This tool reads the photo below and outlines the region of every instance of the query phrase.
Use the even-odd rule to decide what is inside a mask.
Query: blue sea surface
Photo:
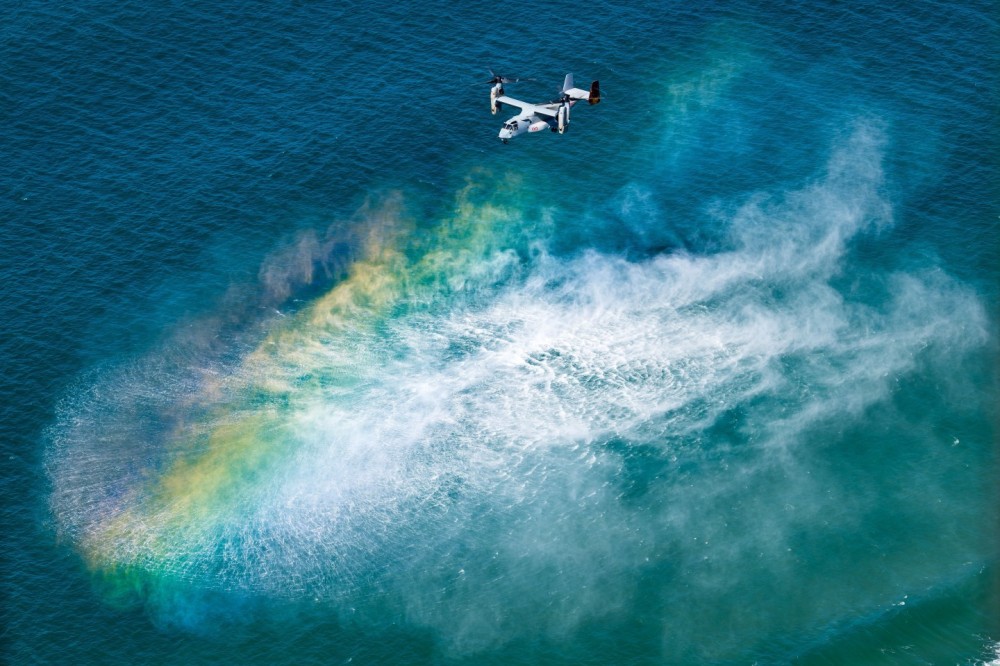
[[[3,517],[0,653],[6,663],[869,664],[995,664],[1000,662],[1000,525],[997,488],[1000,415],[1000,20],[995,3],[552,2],[530,7],[479,2],[243,3],[26,2],[8,6],[0,32],[0,316],[0,507]],[[576,104],[568,131],[498,140],[499,127],[516,109],[489,113],[489,70],[519,78],[505,93],[532,103],[554,100],[568,71],[579,87],[600,80],[601,104]]]

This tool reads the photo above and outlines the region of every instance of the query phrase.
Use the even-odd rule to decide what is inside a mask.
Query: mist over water
[[[0,570],[0,657],[13,663],[802,664],[985,664],[997,661],[1000,619],[997,435],[1000,272],[997,19],[989,3],[809,4],[550,3],[523,17],[484,3],[228,4],[201,6],[90,3],[68,8],[26,0],[0,29],[0,107],[10,110],[2,142],[0,217],[0,508],[4,536]],[[487,102],[489,69],[522,79],[506,92],[531,102],[554,98],[567,71],[581,84],[599,78],[603,102],[575,107],[569,132],[529,135],[502,146]]]
[[[974,527],[952,537],[946,556],[923,535],[953,529],[956,511],[984,488],[955,492],[935,486],[978,459],[955,432],[924,433],[906,441],[908,469],[865,469],[864,458],[901,456],[900,444],[884,436],[911,426],[905,386],[917,377],[963,367],[988,340],[986,316],[975,293],[932,265],[910,271],[858,269],[853,244],[892,227],[893,205],[883,172],[885,133],[877,122],[859,121],[810,177],[784,191],[760,192],[712,205],[726,227],[724,249],[707,255],[677,250],[638,260],[591,250],[560,257],[547,251],[547,230],[559,225],[559,212],[517,203],[522,184],[498,185],[481,173],[456,195],[455,214],[417,231],[396,199],[359,212],[363,237],[341,246],[305,236],[262,268],[261,299],[279,299],[310,282],[316,266],[345,265],[326,294],[250,329],[237,353],[220,356],[188,341],[173,342],[139,360],[99,373],[61,408],[48,461],[53,486],[52,509],[62,532],[109,585],[134,590],[170,624],[220,612],[203,606],[205,590],[317,604],[353,623],[382,625],[385,614],[433,631],[449,656],[469,656],[538,634],[559,641],[595,621],[642,609],[661,626],[663,654],[676,658],[723,658],[769,636],[811,633],[855,615],[905,602],[963,550],[966,562],[949,575],[967,577],[990,556]],[[911,536],[885,538],[880,520],[913,521]],[[952,380],[947,399],[972,399],[973,388]],[[847,534],[865,531],[870,542],[849,544]]]

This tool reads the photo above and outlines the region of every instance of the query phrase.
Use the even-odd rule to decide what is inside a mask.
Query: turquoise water
[[[10,8],[0,36],[3,132],[2,271],[3,655],[11,663],[620,663],[983,664],[998,660],[997,381],[1000,250],[997,15],[994,6],[750,3],[514,6],[420,3],[169,6],[94,2],[63,8],[32,2]],[[601,81],[602,104],[575,108],[569,132],[497,140],[505,116],[488,113],[488,68],[525,79],[506,92],[534,102],[555,97],[565,72]]]

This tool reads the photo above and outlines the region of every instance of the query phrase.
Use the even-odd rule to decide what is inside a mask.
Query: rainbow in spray
[[[856,236],[892,223],[882,175],[880,131],[862,124],[831,156],[822,174],[778,199],[751,197],[730,210],[728,247],[712,255],[673,253],[636,260],[591,251],[560,257],[547,251],[545,240],[559,212],[531,202],[516,180],[495,183],[480,173],[457,194],[452,212],[431,226],[408,221],[399,202],[366,209],[356,255],[332,289],[291,315],[268,321],[266,333],[225,360],[184,352],[158,354],[97,378],[65,406],[51,446],[52,507],[61,529],[93,570],[127,588],[211,589],[328,602],[333,612],[364,612],[390,604],[415,624],[435,628],[457,650],[475,650],[509,639],[522,625],[557,634],[633,602],[636,580],[668,565],[685,577],[660,572],[664,608],[686,609],[670,619],[679,638],[688,624],[720,621],[723,571],[730,585],[750,585],[762,567],[794,569],[795,526],[822,518],[830,535],[850,526],[858,499],[846,486],[819,482],[801,448],[813,432],[860,415],[892,393],[894,379],[912,372],[923,356],[956,359],[985,340],[985,314],[972,292],[940,274],[876,276],[887,288],[881,302],[856,301],[835,286]],[[862,591],[843,583],[858,572],[827,568],[828,602],[805,610],[787,632],[828,622],[842,609],[894,594],[891,577]],[[532,617],[513,626],[494,618]]]
[[[326,491],[341,497],[365,485],[369,499],[392,483],[392,502],[400,501],[415,479],[400,476],[426,451],[410,450],[399,440],[414,443],[414,433],[384,431],[392,425],[391,413],[370,414],[360,421],[353,415],[375,396],[394,402],[421,399],[420,389],[390,384],[378,376],[399,363],[397,341],[383,341],[394,319],[427,319],[443,293],[468,294],[510,278],[521,262],[516,241],[526,221],[508,206],[475,201],[481,188],[471,182],[457,196],[454,214],[425,237],[418,237],[395,199],[367,212],[359,250],[345,279],[293,317],[276,321],[260,343],[222,373],[203,368],[194,387],[183,379],[184,371],[160,379],[181,381],[180,396],[168,387],[152,399],[160,412],[155,419],[170,427],[151,444],[124,436],[102,451],[108,463],[132,447],[150,457],[129,462],[116,473],[100,464],[81,470],[72,450],[58,450],[69,457],[56,460],[54,507],[93,569],[163,572],[189,580],[229,557],[217,547],[248,536],[271,535],[288,537],[266,512],[277,501],[291,508],[301,501],[315,502]],[[293,472],[301,483],[305,456],[331,456],[322,481],[311,488],[280,481]],[[119,477],[95,479],[97,486],[75,487],[80,471]],[[221,579],[221,584],[243,583],[255,588],[267,581]],[[510,193],[516,184],[508,182],[492,192],[498,198]],[[331,501],[327,520],[344,509]],[[359,479],[359,470],[368,470],[375,478]],[[130,400],[116,394],[117,408]],[[329,524],[340,528],[340,518]]]

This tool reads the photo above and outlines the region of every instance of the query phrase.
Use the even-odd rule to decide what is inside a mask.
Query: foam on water
[[[751,635],[814,630],[852,611],[897,599],[900,579],[915,580],[923,573],[902,554],[888,562],[904,572],[863,588],[839,589],[853,576],[877,571],[864,565],[826,569],[813,600],[794,597],[797,548],[808,524],[835,535],[886,498],[853,495],[815,461],[813,432],[850,422],[891,397],[899,380],[928,362],[956,363],[987,340],[985,315],[973,292],[937,270],[845,276],[854,238],[890,226],[893,217],[881,167],[884,139],[877,123],[858,123],[815,179],[784,192],[716,203],[710,213],[728,228],[726,248],[712,255],[669,253],[640,261],[594,252],[554,257],[543,240],[560,213],[529,203],[521,185],[477,176],[457,195],[454,213],[432,225],[414,225],[395,204],[366,210],[357,255],[331,290],[294,314],[269,322],[266,335],[234,361],[176,346],[94,378],[63,406],[50,446],[51,506],[61,528],[94,571],[157,602],[159,590],[170,587],[172,604],[203,589],[315,600],[372,623],[386,603],[414,625],[432,628],[457,653],[473,652],[534,631],[558,636],[654,594],[669,655],[728,648]],[[780,595],[801,613],[739,615],[720,599],[734,591]],[[723,619],[730,633],[716,646],[685,644],[688,629]],[[265,269],[266,289],[288,294],[289,276]],[[298,245],[307,275],[323,243]]]

